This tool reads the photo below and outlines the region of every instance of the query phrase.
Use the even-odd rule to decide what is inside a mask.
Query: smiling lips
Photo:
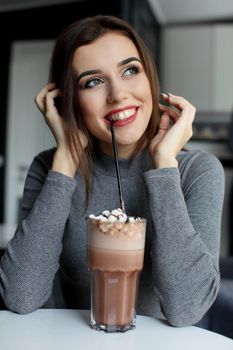
[[[105,116],[105,121],[107,124],[111,124],[113,122],[116,127],[119,127],[127,124],[130,123],[135,120],[137,113],[138,107],[133,106],[129,106],[123,109],[120,109],[112,111]]]

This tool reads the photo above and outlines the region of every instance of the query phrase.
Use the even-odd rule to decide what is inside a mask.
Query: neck
[[[132,155],[134,151],[136,146],[131,144],[132,145],[123,145],[117,144],[118,156],[120,159],[125,158],[130,158]],[[112,156],[113,158],[114,154],[113,146],[112,144],[101,142],[103,143],[99,144],[100,148],[101,151],[107,155]]]

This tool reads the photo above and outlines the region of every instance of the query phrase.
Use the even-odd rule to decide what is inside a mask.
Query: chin
[[[119,137],[118,135],[117,139],[117,143],[123,145],[130,145],[137,144],[142,137],[144,135],[140,133],[141,134],[133,135],[126,135],[129,137]]]
[[[120,139],[122,138],[117,138],[117,143],[121,145],[132,145],[137,143],[138,142],[140,138],[130,138],[126,139],[128,138]]]

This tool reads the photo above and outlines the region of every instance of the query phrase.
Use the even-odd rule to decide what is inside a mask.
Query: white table
[[[0,350],[77,350],[81,349],[88,350],[145,350],[149,349],[164,350],[233,350],[233,340],[227,338],[215,333],[204,330],[197,327],[190,327],[176,328],[169,326],[162,322],[149,317],[137,316],[137,324],[136,328],[125,333],[105,333],[101,331],[92,330],[89,325],[89,311],[48,309],[41,309],[27,315],[19,315],[6,311],[0,311]]]

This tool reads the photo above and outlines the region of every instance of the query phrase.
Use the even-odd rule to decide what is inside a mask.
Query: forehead
[[[138,51],[135,45],[130,38],[127,37],[120,33],[107,33],[102,36],[93,42],[87,45],[82,46],[77,49],[74,54],[73,61],[73,67],[77,73],[89,69],[97,69],[106,68],[111,65],[116,65],[120,62],[129,57],[135,57],[140,58]]]

